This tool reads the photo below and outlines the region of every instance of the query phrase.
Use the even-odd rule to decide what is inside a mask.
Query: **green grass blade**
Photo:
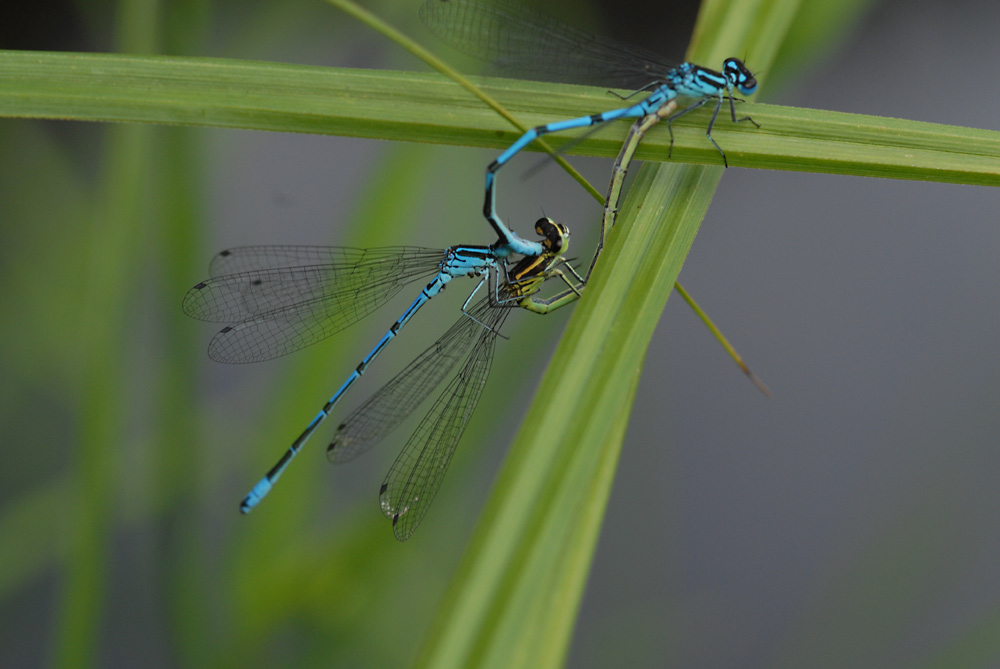
[[[435,74],[342,69],[211,59],[0,51],[0,116],[203,125],[505,148],[520,134],[460,86]],[[1000,186],[1000,132],[880,117],[745,102],[739,110],[752,116],[762,127],[719,123],[713,133],[734,166]],[[475,82],[527,126],[587,114],[610,107],[607,92],[596,88],[476,77]],[[698,110],[676,123],[673,161],[717,165],[720,157],[704,136],[709,110]],[[616,124],[571,148],[573,154],[615,157],[627,131],[626,124]],[[636,153],[639,160],[668,161],[669,137],[666,128],[655,128]],[[575,133],[562,133],[549,139],[557,147],[572,139]]]

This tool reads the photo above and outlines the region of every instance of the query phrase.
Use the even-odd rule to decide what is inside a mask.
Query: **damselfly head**
[[[567,226],[557,223],[546,217],[542,217],[536,221],[535,228],[536,233],[544,237],[542,244],[545,249],[556,254],[561,254],[568,248],[570,232]]]
[[[729,58],[724,61],[723,73],[730,82],[737,87],[741,94],[748,95],[752,95],[755,91],[757,86],[757,82],[754,76],[739,58]]]

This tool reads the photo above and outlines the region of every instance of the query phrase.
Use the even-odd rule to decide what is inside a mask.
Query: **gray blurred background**
[[[1000,327],[999,192],[988,188],[737,169],[727,171],[680,278],[774,394],[764,399],[742,375],[682,301],[672,296],[650,348],[569,661],[571,667],[884,667],[996,665],[1000,543],[996,536],[1000,371],[995,348]],[[399,145],[355,139],[193,129],[202,151],[197,244],[181,252],[193,266],[185,284],[160,287],[149,271],[135,273],[128,319],[110,325],[124,335],[130,370],[106,551],[106,594],[97,612],[96,662],[104,666],[251,665],[394,666],[409,659],[443,592],[537,381],[529,367],[543,368],[568,315],[521,316],[510,341],[501,342],[483,406],[506,404],[497,422],[480,409],[432,510],[411,542],[398,544],[376,508],[376,491],[405,434],[347,468],[330,467],[317,446],[298,459],[281,486],[302,491],[302,503],[271,500],[249,519],[238,516],[236,504],[411,298],[408,293],[373,319],[315,351],[248,368],[215,365],[203,353],[214,328],[183,318],[179,298],[204,275],[211,254],[228,246],[261,243],[355,244],[373,205],[364,203],[400,165],[420,173],[420,205],[410,209],[398,242],[437,246],[490,241],[480,217],[482,169],[496,151]],[[11,298],[0,323],[5,468],[0,473],[1,561],[23,549],[32,558],[0,583],[0,664],[30,667],[63,658],[69,564],[63,538],[76,527],[72,493],[60,498],[56,525],[22,523],[41,492],[60,482],[83,486],[75,451],[82,417],[65,362],[44,352],[53,332],[71,336],[75,323],[26,287],[36,273],[55,288],[75,282],[44,250],[81,234],[71,214],[57,219],[45,208],[66,196],[61,183],[93,193],[105,127],[2,120],[5,166],[1,167],[0,291]],[[768,83],[767,102],[1000,130],[1000,95],[991,75],[999,56],[1000,6],[966,0],[875,1],[805,69]],[[421,65],[323,3],[219,4],[186,54],[330,65],[421,69]],[[522,233],[543,212],[573,227],[573,249],[585,256],[595,237],[601,209],[562,172],[551,167],[527,182],[516,177],[538,160],[533,154],[506,168],[501,196],[504,214]],[[1,48],[109,50],[111,6],[81,3],[41,14],[61,21],[4,20]],[[680,58],[695,9],[656,7],[666,34],[638,8],[595,10],[592,26],[606,24],[624,39],[641,25],[646,46]],[[434,338],[465,296],[454,289],[411,326],[348,405],[353,407]],[[194,424],[175,483],[157,484],[156,418],[161,411]],[[164,407],[149,389],[154,373],[175,362],[192,368],[189,404]],[[415,21],[416,3],[384,2],[372,9],[433,45]],[[574,158],[573,162],[603,191],[611,161]],[[42,170],[39,146],[58,153],[69,177]],[[170,332],[192,344],[180,361],[163,352]],[[307,398],[295,410],[274,408],[292,390]],[[30,198],[20,188],[35,168],[43,185]]]

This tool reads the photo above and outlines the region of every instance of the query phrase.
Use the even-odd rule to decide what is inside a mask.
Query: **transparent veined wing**
[[[459,361],[464,359],[483,327],[464,314],[449,330],[353,412],[339,425],[327,450],[329,461],[339,464],[350,461],[376,444],[403,421],[425,401]],[[478,313],[474,307],[472,314]]]
[[[432,275],[443,258],[443,250],[414,247],[390,247],[371,249],[340,247],[262,246],[231,249],[216,256],[210,267],[212,277],[189,290],[182,303],[183,312],[197,319],[231,324],[215,335],[209,346],[209,356],[221,362],[240,363],[271,359],[308,346],[346,328],[377,309],[415,279]]]
[[[476,323],[476,339],[465,362],[437,398],[392,465],[380,489],[380,507],[383,513],[392,520],[394,536],[403,542],[410,537],[422,520],[439,489],[453,454],[479,401],[491,367],[498,330],[510,312],[510,307],[491,307],[480,312],[480,321],[488,327]]]
[[[652,52],[580,30],[544,14],[507,0],[426,0],[419,10],[420,17],[426,26],[440,38],[457,50],[490,63],[499,74],[516,78],[638,89],[660,78],[677,64]]]

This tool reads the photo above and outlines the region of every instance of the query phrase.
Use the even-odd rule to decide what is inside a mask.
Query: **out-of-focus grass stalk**
[[[150,174],[151,148],[155,129],[147,126],[123,125],[108,129],[101,194],[92,221],[92,235],[84,252],[88,259],[84,301],[80,306],[79,359],[83,367],[75,489],[68,512],[76,517],[70,522],[73,533],[54,646],[54,661],[57,666],[84,666],[94,661],[107,591],[111,532],[115,516],[116,470],[121,452],[115,449],[129,446],[123,434],[127,361],[122,357],[128,332],[119,325],[127,321],[124,312],[133,287],[128,280],[139,260],[137,252],[147,220],[146,197]],[[159,3],[136,0],[121,0],[117,9],[116,30],[121,50],[136,53],[156,52]]]

